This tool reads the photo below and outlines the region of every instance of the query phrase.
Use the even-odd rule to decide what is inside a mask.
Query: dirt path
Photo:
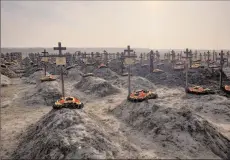
[[[8,103],[4,108],[1,108],[1,148],[2,146],[1,153],[1,158],[4,159],[9,159],[10,155],[17,145],[21,136],[27,127],[32,124],[39,120],[43,115],[50,111],[51,108],[42,106],[34,107],[26,107],[23,105],[22,98],[21,98],[24,94],[24,92],[35,86],[33,85],[24,85],[20,79],[12,79],[13,83],[11,86],[2,88],[1,91],[1,104]]]

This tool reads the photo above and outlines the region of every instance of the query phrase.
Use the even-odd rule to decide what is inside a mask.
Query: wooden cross
[[[149,56],[150,54],[150,73],[152,73],[154,69],[154,63],[153,65],[154,58],[154,54],[153,50],[151,50]]]
[[[208,60],[208,66],[209,68],[210,60],[210,52],[208,50],[207,54]]]
[[[175,60],[176,54],[174,50],[171,51],[172,61],[172,65],[174,68],[175,62]]]
[[[215,50],[213,50],[213,63],[215,60]]]
[[[223,56],[224,56],[223,50],[222,49],[220,55],[219,53],[220,57],[221,58],[217,58],[217,60],[220,60],[220,90],[222,88],[223,78],[223,70],[224,60],[225,60]]]
[[[197,54],[198,54],[196,49],[194,56],[195,60],[197,60]]]
[[[202,53],[200,53],[200,61],[202,61]]]
[[[46,50],[45,48],[43,52],[40,52],[44,54],[43,55],[45,58],[48,54],[48,52]],[[46,77],[46,62],[44,60],[44,74]]]
[[[156,55],[158,62],[160,59],[160,52],[159,54],[158,50],[156,50]]]
[[[227,65],[228,67],[228,62],[230,54],[228,50],[227,55]]]
[[[59,55],[62,55],[62,50],[66,50],[66,47],[62,47],[61,44],[61,42],[58,42],[58,47],[55,47],[52,49],[57,50],[59,51]]]
[[[143,58],[143,54],[141,52],[139,59],[140,57],[140,63],[142,66]]]
[[[131,82],[130,77],[130,64],[128,64],[128,95],[132,94],[131,93],[131,83],[130,80]],[[134,51],[132,50],[131,50],[129,45],[128,45],[126,50],[124,50],[124,54],[126,51],[128,54],[128,55],[124,57],[130,58],[134,58],[135,57],[136,59],[136,56],[132,56],[131,53],[132,52]]]
[[[191,55],[191,49],[189,52],[188,47],[184,53],[186,54],[186,57],[182,57],[186,59],[186,87],[188,87],[188,59],[191,58],[192,58]]]
[[[121,64],[121,74],[125,73],[124,72],[125,67],[124,67],[125,53],[123,52],[121,52],[121,58],[120,56]]]
[[[61,44],[61,42],[58,42],[58,47],[55,47],[52,49],[57,50],[59,51],[59,55],[56,57],[64,57],[66,56],[62,56],[62,50],[66,50],[66,47],[62,47]],[[62,96],[65,97],[64,86],[64,82],[63,71],[63,67],[61,64],[61,74],[62,88]]]

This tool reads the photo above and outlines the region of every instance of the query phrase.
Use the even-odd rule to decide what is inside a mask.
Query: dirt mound
[[[210,123],[194,113],[188,109],[190,107],[183,107],[179,109],[156,105],[151,99],[147,102],[137,103],[125,102],[113,110],[112,109],[112,113],[129,124],[130,125],[137,130],[141,131],[157,146],[156,150],[167,153],[171,153],[170,158],[208,158],[219,158],[230,159],[230,141],[223,135],[219,131],[219,130]]]
[[[104,96],[115,94],[120,92],[120,90],[116,87],[112,85],[107,81],[103,79],[96,77],[83,77],[80,82],[75,85],[75,88],[80,90],[88,94],[91,94],[97,97],[106,97]]]
[[[3,87],[7,86],[11,84],[11,79],[6,76],[1,74],[0,77],[1,75],[0,79],[1,77],[1,86]]]
[[[84,65],[81,69],[82,72],[85,73],[93,73],[94,71],[97,67],[93,65],[88,65],[90,66],[86,65],[87,66]]]
[[[53,105],[56,100],[61,97],[61,89],[60,84],[56,81],[46,81],[48,82],[38,83],[34,89],[35,90],[31,90],[25,93],[24,99],[27,105],[32,105],[41,104],[50,106]]]
[[[43,75],[44,77],[44,71],[39,71],[35,72],[28,77],[24,77],[21,79],[23,79],[25,83],[33,84],[37,84],[40,83],[40,79]],[[48,71],[46,74],[49,75]]]
[[[155,85],[145,78],[137,76],[131,76],[131,90],[144,89],[155,89]],[[112,84],[120,87],[127,88],[128,88],[128,76],[124,76],[126,77],[121,77],[118,79],[112,81]]]
[[[118,78],[119,76],[114,72],[110,69],[108,68],[103,68],[99,69],[94,70],[94,72],[92,72],[96,75],[95,76],[102,78],[106,80],[113,80]]]
[[[112,60],[109,62],[109,68],[114,72],[118,74],[121,74],[121,64],[122,64],[120,60],[116,59]]]
[[[6,76],[10,78],[14,78],[18,77],[17,74],[8,67],[4,68],[2,66],[1,70],[1,74]]]
[[[119,148],[119,144],[114,143],[110,140],[110,136],[108,134],[104,129],[89,118],[86,113],[82,110],[77,110],[63,109],[61,110],[52,110],[39,121],[35,124],[31,126],[27,129],[27,134],[23,138],[19,145],[15,151],[12,155],[13,159],[88,159],[86,158],[95,159],[104,159],[121,157],[125,151]]]
[[[68,73],[66,77],[67,80],[76,81],[76,82],[81,80],[82,76],[80,75],[84,74],[76,68],[72,68],[68,70]]]
[[[149,69],[150,71],[149,65],[143,66],[139,63],[135,64],[131,67],[131,73],[134,75],[144,77],[149,74]]]
[[[166,72],[162,73],[153,73],[149,74],[146,76],[144,77],[146,78],[155,84],[159,84],[168,86],[169,87],[181,86],[185,86],[186,76],[186,72],[184,71],[175,71],[170,69],[166,69],[164,71]],[[213,73],[211,69],[204,68],[206,69],[201,68],[199,69],[189,69],[188,74],[188,83],[190,84],[206,86],[211,86],[213,85],[213,81],[218,81],[219,79],[219,72],[217,71],[213,71]],[[224,81],[226,80],[226,76],[224,75],[223,79]]]

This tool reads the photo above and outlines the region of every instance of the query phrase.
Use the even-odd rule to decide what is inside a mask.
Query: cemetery
[[[180,51],[170,50],[166,53],[161,53],[158,49],[151,50],[147,53],[139,53],[128,44],[122,52],[112,53],[104,49],[99,52],[85,52],[79,50],[73,53],[67,52],[68,48],[64,47],[62,43],[58,41],[58,46],[53,48],[54,53],[48,53],[45,47],[38,53],[30,53],[25,58],[21,52],[1,53],[1,102],[3,130],[2,134],[4,146],[2,153],[5,158],[18,159],[102,159],[136,158],[141,159],[169,158],[188,159],[230,159],[230,68],[228,64],[229,56],[229,51],[207,51],[203,52],[186,48]],[[9,127],[16,123],[16,127]]]

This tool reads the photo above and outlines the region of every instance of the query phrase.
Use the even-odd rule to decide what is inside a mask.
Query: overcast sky
[[[60,40],[64,46],[69,47],[125,47],[129,45],[136,47],[159,49],[181,49],[185,48],[200,49],[230,49],[230,1],[188,1],[184,2],[180,1],[164,1],[160,2],[156,1],[84,1],[28,1],[1,1],[1,47],[52,47],[57,45]]]

